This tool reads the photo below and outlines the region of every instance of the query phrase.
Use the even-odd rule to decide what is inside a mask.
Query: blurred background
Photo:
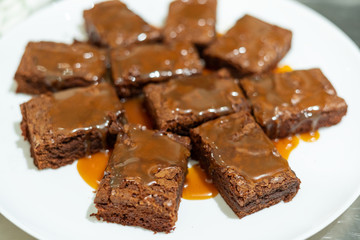
[[[341,29],[360,47],[360,0],[297,0],[308,6],[327,18]],[[351,205],[351,207],[332,223],[324,229],[310,238],[308,240],[331,240],[333,239],[360,240],[360,197]],[[0,0],[0,37],[19,23],[38,10],[49,4],[60,0]],[[30,240],[35,239],[24,232],[13,224],[0,214],[0,239]],[[225,0],[217,0],[220,1],[227,1]]]

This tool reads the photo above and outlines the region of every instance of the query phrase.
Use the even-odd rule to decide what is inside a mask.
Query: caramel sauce
[[[278,151],[283,158],[288,159],[291,152],[298,146],[299,142],[300,139],[306,142],[314,142],[318,140],[320,136],[319,132],[315,130],[315,132],[304,133],[302,134],[289,137],[281,139],[277,139],[273,140],[273,142]]]
[[[129,99],[126,99],[123,104],[123,108],[125,109],[125,115],[129,123],[136,124],[140,124],[147,127],[149,129],[153,129],[153,123],[149,115],[146,110],[145,106],[144,105],[144,96],[141,96],[133,98]]]
[[[320,136],[319,132],[318,131],[315,131],[311,132],[300,134],[300,139],[306,142],[314,142],[318,140]]]
[[[180,41],[189,41],[193,43],[198,44],[206,45],[214,39],[215,35],[216,10],[217,0],[206,0],[204,1],[174,1],[170,4],[168,17],[163,32],[165,42],[170,42],[175,40]]]
[[[253,182],[257,182],[264,178],[289,170],[289,166],[287,161],[279,155],[270,139],[265,134],[260,127],[250,115],[239,112],[204,123],[195,129],[196,133],[211,146],[211,155],[213,159],[210,165],[219,166],[223,168],[230,168],[234,169],[242,176],[249,181]]]
[[[189,200],[202,200],[212,198],[217,196],[218,192],[214,185],[212,184],[212,180],[207,175],[205,171],[201,168],[199,164],[196,164],[189,168],[188,169],[188,173],[186,177],[185,183],[183,191],[182,198]]]
[[[167,87],[162,94],[163,99],[168,107],[174,112],[181,114],[187,114],[192,113],[201,116],[207,114],[225,114],[230,113],[239,106],[244,105],[244,98],[242,93],[235,81],[230,81],[227,79],[220,79],[216,74],[206,75],[207,76],[199,75],[193,76],[176,80],[172,80],[166,83]]]
[[[158,30],[147,23],[139,16],[127,8],[125,4],[119,1],[106,1],[94,5],[93,8],[84,11],[84,17],[90,30],[90,35],[94,34],[97,41],[100,41],[101,45],[109,46],[113,48],[121,46],[128,46],[135,43],[151,41],[151,40],[159,38],[160,32]]]
[[[278,67],[275,69],[274,68],[274,73],[279,73],[290,72],[294,70],[289,66],[287,65],[282,65],[284,66]]]
[[[190,155],[190,152],[185,145],[175,140],[175,136],[169,133],[165,134],[134,125],[128,125],[124,134],[119,134],[106,170],[111,174],[111,181],[110,185],[113,189],[119,186],[124,178],[134,180],[140,180],[143,184],[150,185],[154,184],[161,178],[171,177],[171,174],[176,173],[181,169],[183,173],[186,171],[187,165],[187,160]]]
[[[273,140],[273,142],[276,148],[280,154],[283,158],[288,159],[291,152],[298,146],[299,142],[299,137],[297,136],[292,136],[290,137],[285,138],[281,139],[277,139]]]
[[[113,70],[113,76],[115,85],[122,85],[128,83],[134,84],[134,82],[144,83],[151,79],[152,82],[160,81],[177,76],[188,76],[194,74],[201,73],[203,67],[198,57],[196,50],[193,45],[187,42],[177,42],[166,45],[157,43],[153,44],[140,45],[129,48],[118,48],[111,53],[112,66]]]
[[[107,150],[108,151],[105,151],[90,155],[86,157],[82,158],[79,159],[77,165],[77,169],[80,175],[86,183],[90,186],[95,189],[97,189],[100,181],[103,177],[104,175],[104,171],[107,165],[110,154],[111,156],[111,151]]]

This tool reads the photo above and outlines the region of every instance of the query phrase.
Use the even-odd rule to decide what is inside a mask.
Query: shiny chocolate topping
[[[111,122],[110,115],[111,113],[118,117],[122,112],[122,106],[112,86],[107,83],[101,83],[101,84],[85,88],[76,88],[59,92],[52,95],[52,106],[49,113],[53,127],[60,133],[73,132],[84,130],[85,131],[93,129],[97,129],[105,133]]]
[[[245,99],[240,89],[234,79],[225,79],[219,77],[215,74],[203,76],[202,75],[172,80],[165,84],[168,86],[162,94],[162,99],[170,110],[171,109],[173,113],[179,113],[184,114],[191,113],[201,115],[208,113],[227,114],[240,107],[234,105],[245,105],[244,101]]]
[[[88,32],[95,32],[99,35],[102,45],[113,47],[124,46],[139,42],[144,42],[155,39],[160,38],[160,31],[155,28],[144,21],[143,19],[127,8],[125,4],[119,1],[106,1],[97,4],[91,9],[84,11],[84,16],[87,23]]]
[[[191,75],[201,72],[203,67],[196,51],[192,44],[188,43],[179,43],[169,44],[171,45],[155,44],[151,44],[139,46],[135,46],[130,49],[119,48],[112,51],[112,56],[111,58],[113,79],[114,79],[116,85],[120,85],[124,82],[138,82],[159,81],[163,79],[167,79],[173,76],[180,75]]]
[[[43,76],[47,85],[51,86],[64,84],[63,82],[70,78],[72,79],[77,77],[90,82],[99,82],[105,74],[106,70],[105,61],[105,54],[91,45],[80,43],[69,45],[61,43],[49,42],[29,42],[26,55],[30,56],[33,69],[35,69],[36,73]]]
[[[253,110],[257,121],[263,126],[270,128],[275,127],[278,129],[282,119],[289,119],[293,116],[300,116],[300,124],[304,121],[312,121],[313,128],[316,127],[322,112],[328,112],[341,107],[345,107],[346,103],[342,98],[338,97],[335,90],[329,81],[323,74],[320,69],[312,69],[308,70],[303,70],[281,73],[267,74],[250,78],[245,78],[240,82],[243,87],[253,106]],[[292,126],[291,132],[296,132],[297,126]]]
[[[217,0],[192,0],[188,1],[182,0],[177,0],[179,1],[174,1],[170,4],[169,13],[166,24],[164,30],[164,36],[166,42],[170,42],[174,40],[179,41],[189,41],[196,44],[207,44],[215,38],[216,34],[215,30],[216,16],[216,10]]]
[[[114,188],[118,186],[125,177],[127,180],[136,179],[140,179],[142,183],[150,185],[156,182],[157,178],[156,174],[163,169],[168,169],[180,167],[185,172],[187,168],[187,159],[190,155],[190,151],[182,144],[176,141],[165,134],[134,125],[128,125],[125,135],[119,135],[112,154],[106,171],[112,173],[111,186]]]
[[[256,182],[268,177],[272,177],[284,171],[290,170],[287,160],[281,157],[272,142],[255,122],[253,118],[248,114],[243,112],[239,112],[203,124],[195,129],[206,143],[209,143],[211,148],[211,155],[217,165],[227,168],[233,168],[242,176],[249,181]]]
[[[241,70],[244,73],[260,73],[265,71],[274,66],[286,53],[290,47],[292,35],[291,31],[264,22],[254,17],[247,15],[238,20],[236,24],[225,34],[219,38],[207,49],[205,53],[219,58],[228,61],[228,63]]]

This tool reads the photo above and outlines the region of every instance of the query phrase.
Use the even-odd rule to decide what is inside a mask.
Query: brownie
[[[319,69],[311,69],[309,70],[303,70],[281,73],[271,73],[245,78],[240,83],[251,103],[253,112],[256,120],[270,138],[283,138],[294,134],[313,131],[319,128],[333,125],[338,123],[347,112],[347,104],[342,98],[338,97],[336,91],[329,81]]]
[[[270,139],[266,135],[255,121],[251,115],[245,112],[239,112],[216,119],[205,123],[196,128],[190,130],[190,134],[193,146],[193,151],[200,164],[206,171],[212,179],[215,186],[221,195],[237,216],[241,218],[265,208],[269,207],[281,201],[288,202],[295,196],[299,188],[300,181],[289,167],[287,160],[280,155]]]
[[[217,0],[177,0],[170,3],[169,12],[163,32],[165,42],[178,41],[189,41],[199,46],[203,47],[207,45],[215,39],[216,35],[215,24],[216,26],[216,14]]]
[[[122,106],[112,86],[107,83],[102,83],[85,88],[75,88],[66,90],[52,94],[43,94],[33,98],[27,102],[20,105],[21,111],[23,118],[21,123],[21,127],[24,138],[30,142],[30,146],[31,154],[34,159],[34,163],[39,169],[50,168],[57,168],[71,163],[77,159],[112,146],[115,142],[116,134],[121,131],[124,119],[123,116]]]
[[[224,66],[233,68],[239,71],[240,74],[257,74],[268,71],[276,66],[278,62],[282,59],[291,47],[291,43],[292,35],[291,31],[269,24],[249,15],[246,15],[238,20],[235,25],[222,36],[216,39],[204,52],[205,57],[209,66],[214,68]]]
[[[125,4],[119,1],[106,1],[94,5],[94,7],[84,11],[83,15],[85,20],[85,25],[90,41],[94,44],[105,47],[110,47],[112,48],[120,46],[128,46],[132,44],[156,41],[161,40],[161,34],[160,30],[152,26],[146,22],[139,16],[127,8]]]
[[[248,105],[246,100],[236,80],[230,77],[229,73],[225,69],[218,72],[207,75],[199,75],[187,77],[179,79],[174,79],[162,84],[153,84],[147,85],[144,89],[145,99],[148,110],[155,122],[157,128],[164,130],[172,131],[181,134],[187,135],[190,128],[195,127],[206,121],[225,115],[247,109]]]
[[[124,225],[139,226],[157,232],[168,232],[173,229],[177,218],[177,214],[181,198],[184,181],[187,170],[187,160],[190,155],[190,139],[186,137],[182,137],[169,133],[149,130],[142,126],[138,125],[125,125],[123,134],[119,134],[112,154],[105,172],[104,178],[101,181],[95,197],[95,205],[98,211],[94,215],[99,219],[109,222],[119,223]]]
[[[202,71],[203,67],[196,50],[191,43],[178,42],[171,44],[156,44],[140,45],[129,48],[120,48],[114,49],[111,53],[112,77],[119,96],[123,97],[127,97],[138,94],[141,92],[143,86],[148,83],[165,81],[172,77],[179,76],[186,76],[203,72]]]
[[[35,94],[39,94],[49,92],[54,92],[65,89],[75,87],[80,87],[87,86],[101,82],[106,73],[106,57],[104,52],[88,44],[82,43],[78,43],[70,45],[62,43],[50,42],[40,41],[42,42],[29,42],[27,45],[19,66],[14,77],[18,85],[16,92]]]

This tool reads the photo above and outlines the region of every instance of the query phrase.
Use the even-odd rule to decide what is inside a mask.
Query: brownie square
[[[77,159],[112,146],[115,141],[116,134],[120,132],[124,120],[122,114],[122,106],[112,86],[106,83],[92,86],[85,88],[77,88],[65,90],[54,94],[43,94],[33,98],[27,102],[20,105],[21,111],[23,118],[21,124],[22,133],[25,139],[29,141],[31,146],[31,154],[34,159],[34,163],[39,169],[50,168],[57,168],[71,163]]]
[[[291,43],[292,35],[291,31],[269,24],[249,15],[246,15],[238,20],[235,25],[222,36],[216,39],[204,52],[207,62],[210,67],[227,66],[238,70],[242,74],[257,74],[268,71],[276,66],[278,62],[282,59],[291,47]]]
[[[112,77],[119,96],[123,97],[127,97],[138,94],[141,92],[143,86],[148,83],[165,81],[172,77],[179,76],[187,76],[203,72],[202,71],[203,67],[196,50],[191,43],[187,43],[178,42],[169,45],[159,44],[153,44],[134,46],[130,48],[118,48],[111,51]]]
[[[71,45],[61,43],[40,41],[42,42],[29,42],[22,57],[21,61],[14,78],[18,84],[17,92],[36,94],[59,91],[67,88],[87,86],[101,82],[106,72],[106,66],[105,62],[106,58],[105,52],[85,43],[75,43]]]
[[[139,226],[157,232],[170,232],[174,227],[176,220],[187,168],[187,160],[190,155],[190,139],[186,137],[182,137],[169,133],[149,130],[142,126],[130,125],[125,125],[125,130],[123,134],[119,134],[113,152],[111,156],[103,178],[96,193],[95,202],[98,211],[95,215],[100,221],[101,217],[104,221],[118,223],[125,225]]]
[[[321,127],[330,126],[338,123],[347,112],[347,105],[343,98],[338,97],[336,91],[329,81],[319,69],[311,69],[309,70],[303,70],[281,73],[273,73],[250,77],[242,79],[240,83],[251,103],[253,112],[256,120],[270,138],[283,138],[294,134],[307,132],[316,130]]]
[[[152,116],[156,125],[159,129],[172,131],[181,134],[188,134],[189,129],[197,126],[206,121],[235,112],[248,109],[248,104],[236,80],[230,77],[226,70],[222,70],[216,73],[208,75],[199,75],[178,79],[174,79],[162,84],[150,84],[144,88],[145,99],[148,111]]]
[[[161,38],[161,34],[160,30],[152,26],[146,22],[139,16],[127,8],[125,4],[119,1],[106,1],[94,5],[94,7],[84,11],[83,16],[85,20],[85,25],[90,41],[94,44],[105,47],[110,47],[112,48],[120,46],[128,46],[132,44],[149,42],[153,41],[157,41]]]
[[[183,0],[176,0],[170,4],[168,16],[163,32],[165,42],[178,41],[188,41],[202,47],[206,46],[215,39],[216,35],[215,24],[216,26],[216,14],[217,0],[191,0],[187,1]]]
[[[239,112],[216,119],[205,123],[196,128],[190,130],[190,134],[196,159],[199,159],[201,165],[207,172],[212,179],[215,186],[221,195],[237,216],[240,218],[276,204],[281,201],[288,202],[295,196],[299,188],[300,181],[295,174],[290,168],[286,159],[282,158],[271,141],[257,124],[251,115],[245,112]]]

